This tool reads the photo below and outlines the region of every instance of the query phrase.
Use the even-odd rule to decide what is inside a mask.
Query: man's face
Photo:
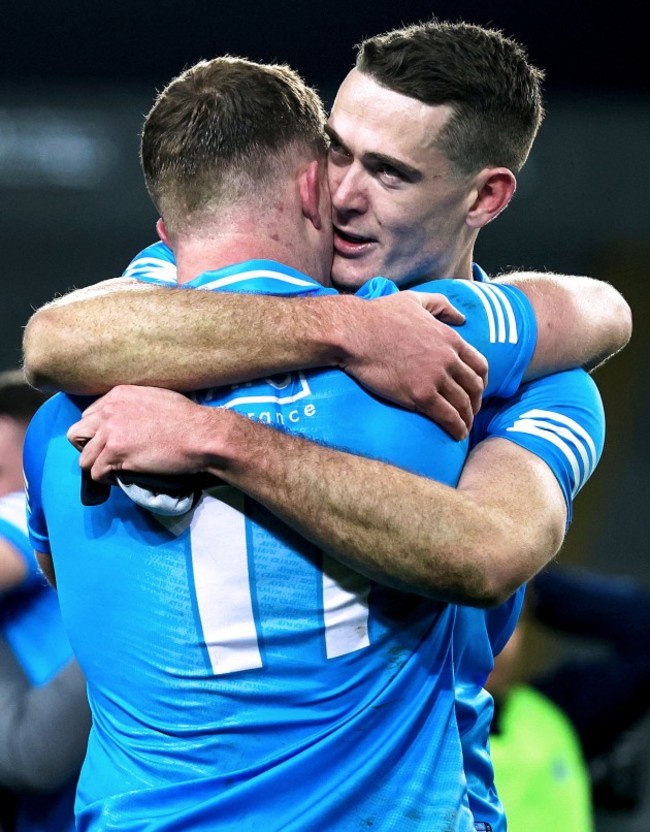
[[[442,152],[434,147],[435,138],[452,114],[448,105],[430,106],[381,86],[368,75],[353,69],[338,90],[328,124],[331,141],[328,166],[334,228],[333,281],[339,288],[353,290],[373,276],[383,275],[402,285],[413,281],[451,276],[470,277],[472,247],[476,234],[464,221],[475,196],[469,179],[461,179]]]
[[[0,496],[14,492],[22,491],[24,487],[22,459],[22,451],[25,432],[25,426],[16,420],[0,414]]]

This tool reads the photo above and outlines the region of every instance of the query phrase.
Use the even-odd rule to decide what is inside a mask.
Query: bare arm
[[[457,490],[376,461],[330,449],[271,429],[226,410],[199,407],[176,393],[121,386],[91,406],[69,433],[70,440],[82,450],[80,462],[97,479],[110,478],[114,471],[173,473],[209,472],[254,497],[321,548],[371,579],[443,600],[488,606],[499,603],[555,555],[563,538],[567,510],[561,491],[550,469],[539,458],[505,440],[493,439],[480,444],[468,460]],[[367,488],[369,482],[381,483],[381,488]],[[180,422],[187,428],[180,433],[175,428]]]
[[[464,320],[442,296],[403,293],[368,301],[350,296],[289,298],[183,290],[118,279],[70,294],[37,311],[28,323],[24,338],[24,365],[28,380],[36,387],[97,395],[123,382],[186,391],[241,382],[278,372],[337,365],[381,396],[427,415],[457,438],[464,438],[480,405],[487,369],[486,360],[455,331],[435,318],[436,314],[451,324]]]
[[[630,307],[620,293],[607,282],[586,277],[526,272],[501,276],[497,281],[516,286],[524,292],[534,307],[538,328],[537,349],[525,376],[527,380],[577,366],[591,371],[622,349],[630,340],[632,329],[632,319]]]
[[[189,291],[117,278],[64,296],[38,310],[27,324],[24,341],[25,370],[30,383],[39,388],[96,395],[122,383],[149,385],[184,391],[249,380],[269,373],[320,366],[339,366],[379,394],[428,415],[458,436],[477,408],[484,370],[473,351],[453,332],[436,321],[425,321],[393,296],[367,304],[351,297],[293,299]],[[529,272],[506,275],[498,280],[520,287],[532,302],[538,322],[538,344],[526,378],[577,366],[592,369],[624,347],[631,335],[631,310],[619,292],[606,282],[587,278]],[[408,358],[418,350],[418,367],[412,369]]]
[[[324,449],[306,442],[292,450],[292,437],[282,436],[270,454],[266,437],[258,436],[265,448],[240,445],[238,424],[236,442],[230,438],[227,463],[220,462],[211,470],[223,479],[254,497],[326,552],[370,578],[402,589],[446,601],[489,607],[504,601],[515,589],[535,574],[557,553],[564,536],[566,510],[561,491],[550,469],[536,456],[505,440],[495,439],[479,444],[468,460],[456,489],[372,460]],[[381,489],[359,488],[358,483],[381,482]],[[242,442],[255,444],[252,436],[241,436]],[[295,453],[300,453],[300,464],[295,467]]]
[[[0,786],[11,789],[45,791],[57,789],[79,770],[85,753],[90,722],[90,712],[87,704],[85,682],[76,662],[72,660],[47,684],[36,687],[30,685],[7,643],[0,636]]]

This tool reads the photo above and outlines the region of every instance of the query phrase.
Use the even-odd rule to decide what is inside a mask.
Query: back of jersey
[[[246,496],[225,487],[206,494],[194,511],[179,519],[158,517],[137,507],[115,487],[107,504],[90,508],[80,506],[77,454],[65,439],[65,429],[78,418],[81,407],[65,397],[55,397],[33,423],[31,443],[44,449],[41,494],[30,484],[33,530],[41,503],[55,563],[61,604],[73,647],[88,680],[94,724],[80,785],[78,807],[80,828],[100,828],[107,814],[120,818],[120,828],[135,829],[142,817],[154,818],[155,828],[252,829],[263,821],[268,829],[349,829],[373,823],[389,830],[405,828],[409,817],[418,816],[440,829],[471,829],[465,808],[461,760],[453,708],[453,678],[450,653],[454,608],[376,585],[327,557]],[[236,409],[245,414],[365,455],[378,456],[455,483],[467,450],[422,417],[381,404],[339,371],[326,371],[278,378],[225,392],[205,391],[200,401]]]
[[[181,518],[164,518],[138,508],[116,487],[104,505],[83,508],[79,500],[78,455],[64,436],[87,403],[60,396],[49,401],[30,426],[26,467],[30,493],[30,530],[35,547],[53,552],[62,609],[74,650],[87,677],[94,722],[78,798],[78,828],[105,828],[109,818],[121,829],[166,829],[277,830],[435,829],[444,832],[471,830],[455,714],[451,647],[455,608],[375,584],[323,554],[252,500],[226,487],[207,492],[194,510]],[[196,395],[200,403],[234,409],[247,417],[356,453],[385,460],[454,486],[468,450],[423,417],[380,402],[340,371],[311,371]],[[267,280],[278,280],[276,270],[256,269]],[[505,362],[503,377],[513,377],[512,363]],[[378,483],[367,484],[382,499]],[[232,283],[222,270],[216,279]]]

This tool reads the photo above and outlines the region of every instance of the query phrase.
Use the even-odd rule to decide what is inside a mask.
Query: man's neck
[[[473,276],[472,265],[473,267],[474,240],[467,244],[461,249],[457,249],[447,262],[441,262],[438,267],[437,272],[434,279],[443,279],[450,278],[472,280]],[[425,281],[419,280],[420,283]]]

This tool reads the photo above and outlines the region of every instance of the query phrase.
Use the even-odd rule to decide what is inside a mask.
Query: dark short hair
[[[544,115],[541,85],[545,74],[531,64],[523,47],[500,31],[462,22],[457,23],[443,22],[434,19],[366,39],[358,45],[356,68],[385,87],[430,105],[448,104],[453,108],[453,115],[440,133],[437,146],[462,173],[471,174],[487,166],[504,166],[518,173],[525,162]]]
[[[42,404],[49,398],[50,394],[39,391],[29,385],[26,381],[22,370],[12,370],[0,371],[0,416],[5,416],[20,422],[28,423]]]
[[[141,161],[148,190],[163,218],[168,210],[182,221],[201,209],[222,199],[232,202],[240,196],[274,181],[278,173],[280,157],[289,159],[308,151],[317,157],[326,154],[325,113],[319,96],[294,70],[284,65],[266,65],[231,56],[224,56],[195,64],[170,82],[157,98],[145,120],[141,140]]]

